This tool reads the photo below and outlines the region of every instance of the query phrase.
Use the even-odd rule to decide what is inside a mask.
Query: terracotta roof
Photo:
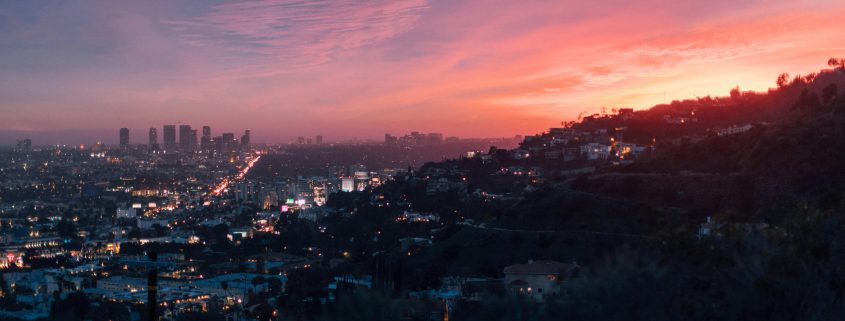
[[[553,275],[564,274],[577,267],[576,264],[563,263],[552,261],[530,261],[525,264],[516,264],[508,266],[504,269],[504,274],[518,274],[541,275]]]

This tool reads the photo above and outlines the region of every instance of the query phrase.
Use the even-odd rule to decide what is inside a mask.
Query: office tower
[[[119,145],[122,150],[124,150],[128,149],[129,145],[129,132],[128,128],[120,128],[119,133]]]
[[[443,140],[443,134],[441,133],[428,133],[427,138],[429,144],[438,144],[442,142]]]
[[[300,144],[304,144],[305,142],[305,138],[301,136],[297,138],[297,143]]]
[[[316,144],[322,144],[323,142],[323,136],[319,135],[317,136],[316,137]]]
[[[221,139],[222,137],[222,148],[224,152],[229,153],[233,152],[236,148],[237,144],[237,142],[235,139],[235,135],[232,133],[223,133]]]
[[[22,139],[17,141],[16,150],[16,152],[21,153],[29,153],[31,150],[32,140],[27,138],[28,139]]]
[[[211,144],[210,144],[215,152],[218,153],[223,152],[225,147],[223,137],[221,136],[217,136],[212,139],[212,140]]]
[[[176,125],[163,125],[163,139],[164,149],[171,152],[177,150],[176,129]]]
[[[202,150],[204,151],[208,151],[212,149],[211,142],[212,141],[211,130],[210,126],[203,126],[202,129],[202,135],[200,145]]]
[[[192,151],[193,149],[191,146],[191,138],[193,131],[190,125],[179,125],[179,149],[183,151]]]
[[[384,143],[387,144],[396,144],[398,141],[398,137],[390,135],[391,134],[385,134]]]
[[[249,151],[251,147],[251,131],[246,129],[244,135],[241,136],[241,150],[244,151]]]
[[[157,150],[159,149],[158,142],[158,137],[157,128],[153,127],[149,128],[149,149],[152,150]]]
[[[190,138],[189,145],[190,151],[194,151],[197,149],[198,143],[198,132],[196,129],[192,129],[189,138]]]

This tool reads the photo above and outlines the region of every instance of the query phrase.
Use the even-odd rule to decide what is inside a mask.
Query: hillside
[[[838,205],[841,201],[845,178],[845,97],[838,94],[839,84],[845,79],[840,69],[835,72],[825,72],[810,83],[790,86],[768,94],[766,99],[775,101],[772,114],[783,114],[770,123],[754,125],[749,131],[731,135],[707,137],[699,140],[683,142],[657,150],[651,159],[626,166],[607,168],[598,174],[580,179],[574,184],[576,188],[607,195],[646,202],[654,205],[686,208],[703,215],[721,211],[759,212],[769,210],[783,203],[806,201],[824,208]],[[791,103],[783,100],[794,96],[794,92],[800,92]]]

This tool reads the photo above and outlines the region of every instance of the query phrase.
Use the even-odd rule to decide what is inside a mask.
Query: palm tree
[[[265,282],[265,280],[263,276],[258,276],[254,278],[253,278],[251,282],[253,286],[253,291],[256,292],[256,287],[261,284]]]
[[[830,58],[828,61],[828,65],[831,67],[837,68],[838,67],[845,68],[845,58]]]
[[[229,291],[228,293],[229,286],[227,281],[222,281],[220,284],[221,288],[223,289],[225,294],[228,296],[229,296]]]

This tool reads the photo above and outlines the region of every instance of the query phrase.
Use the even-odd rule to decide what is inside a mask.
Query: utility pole
[[[157,260],[157,252],[149,252],[148,256],[149,256],[151,262],[153,262],[153,267],[149,270],[148,275],[148,300],[147,313],[149,321],[159,321],[158,315],[157,290],[157,270],[155,267],[155,263]]]

